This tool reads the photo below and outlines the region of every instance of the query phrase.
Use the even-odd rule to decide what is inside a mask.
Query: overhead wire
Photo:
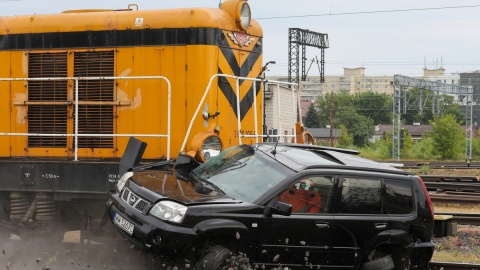
[[[436,10],[453,9],[472,8],[476,8],[480,7],[480,5],[465,5],[463,6],[457,6],[437,7],[419,8],[401,9],[387,10],[365,11],[346,12],[334,13],[313,14],[301,15],[294,15],[282,16],[264,17],[254,18],[257,20],[284,19],[294,18],[317,17],[330,16],[353,15],[383,13],[406,12],[421,11]]]

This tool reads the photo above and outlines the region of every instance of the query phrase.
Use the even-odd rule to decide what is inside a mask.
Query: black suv
[[[196,164],[183,156],[179,157],[174,166],[166,164],[160,167],[127,172],[117,184],[117,190],[111,192],[107,203],[111,220],[122,234],[138,246],[169,258],[182,258],[187,268],[200,269],[219,269],[227,264],[236,264],[232,258],[240,258],[234,254],[240,254],[254,267],[269,269],[280,266],[286,269],[404,269],[425,267],[433,255],[434,247],[432,240],[434,218],[432,205],[423,182],[419,177],[392,167],[356,156],[358,152],[342,149],[294,144],[263,144],[243,145],[229,148],[202,164]]]

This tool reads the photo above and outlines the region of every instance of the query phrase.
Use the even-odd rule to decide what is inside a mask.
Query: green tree
[[[344,125],[340,125],[339,127],[340,133],[340,137],[337,142],[337,147],[346,148],[347,148],[353,145],[353,140],[354,142],[353,135],[349,134],[347,129]]]
[[[461,144],[463,137],[463,132],[461,131],[459,123],[456,120],[454,115],[449,114],[444,116],[439,117],[435,116],[433,120],[429,122],[433,129],[429,132],[428,136],[432,138],[434,148],[439,155],[440,155],[441,159],[455,159],[461,151]]]
[[[392,122],[392,104],[393,102],[391,96],[384,94],[379,94],[371,92],[366,92],[353,95],[348,94],[345,90],[338,93],[328,93],[325,95],[318,98],[317,103],[318,111],[320,116],[321,126],[328,125],[331,112],[334,114],[343,108],[348,107],[354,108],[357,113],[358,114],[367,118],[372,119],[374,124],[383,124]],[[333,108],[332,105],[332,100],[333,102]]]
[[[411,124],[414,122],[427,123],[434,119],[434,115],[432,111],[433,94],[431,90],[422,90],[413,88],[408,90],[407,95],[407,113],[402,115],[402,119],[404,123]],[[449,114],[454,115],[454,116],[458,123],[462,124],[464,120],[464,116],[460,109],[460,107],[454,100],[452,96],[443,95],[441,96],[436,96],[435,102],[439,102],[440,114],[442,116]],[[435,110],[437,110],[437,106],[435,104]],[[434,113],[438,113],[437,111]]]
[[[462,112],[459,104],[454,102],[453,97],[447,96],[445,102],[443,102],[441,108],[441,112],[440,110],[441,115],[449,115],[447,114],[453,115],[456,121],[460,124],[464,124],[465,122],[465,116]]]
[[[334,126],[344,125],[347,129],[350,134],[352,134],[354,141],[354,145],[358,146],[362,146],[367,144],[370,137],[374,134],[375,128],[373,121],[370,119],[357,113],[354,108],[350,107],[342,107],[336,112],[334,122]]]
[[[355,95],[354,102],[356,110],[359,114],[368,118],[372,119],[375,125],[391,123],[392,121],[392,107],[393,101],[390,95],[374,93],[375,92],[363,92]]]
[[[401,132],[404,132],[403,141],[404,139],[403,145],[403,149],[401,149],[401,156],[406,158],[410,158],[411,156],[411,152],[413,145],[413,139],[411,135],[408,131],[409,130],[406,130]]]
[[[320,128],[321,126],[319,112],[318,114],[317,109],[314,105],[314,103],[311,103],[306,113],[306,117],[304,123],[306,128]]]
[[[473,138],[472,141],[472,158],[477,160],[480,155],[480,138]]]
[[[353,98],[354,96],[347,94],[349,93],[341,92],[336,94],[334,93],[328,93],[324,95],[319,97],[317,101],[317,105],[321,126],[325,126],[330,124],[330,115],[332,112],[334,116],[341,108],[346,107],[356,107]],[[333,109],[331,104],[333,100]]]

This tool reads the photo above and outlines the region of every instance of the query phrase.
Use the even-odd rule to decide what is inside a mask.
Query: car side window
[[[292,205],[292,213],[324,213],[328,212],[333,193],[334,181],[334,177],[316,176],[309,176],[298,181],[293,184],[278,196],[278,200]]]
[[[386,193],[385,191],[384,203],[385,213],[390,214],[408,214],[412,212],[413,208],[413,201],[412,186],[410,181],[404,181],[388,179],[385,181]]]
[[[341,200],[338,213],[359,214],[382,214],[382,202],[381,198],[382,190],[382,181],[378,179],[366,179],[351,177],[344,177],[341,189]]]

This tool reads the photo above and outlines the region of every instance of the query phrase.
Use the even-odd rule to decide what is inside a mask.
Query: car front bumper
[[[110,191],[107,204],[110,220],[121,234],[138,247],[144,250],[150,251],[155,255],[165,255],[173,258],[186,257],[195,253],[191,251],[196,249],[194,243],[199,237],[192,228],[184,227],[162,221],[152,216],[143,214],[131,207],[120,198],[118,192]],[[118,215],[129,223],[133,225],[133,231],[131,234],[114,222],[114,215]]]

